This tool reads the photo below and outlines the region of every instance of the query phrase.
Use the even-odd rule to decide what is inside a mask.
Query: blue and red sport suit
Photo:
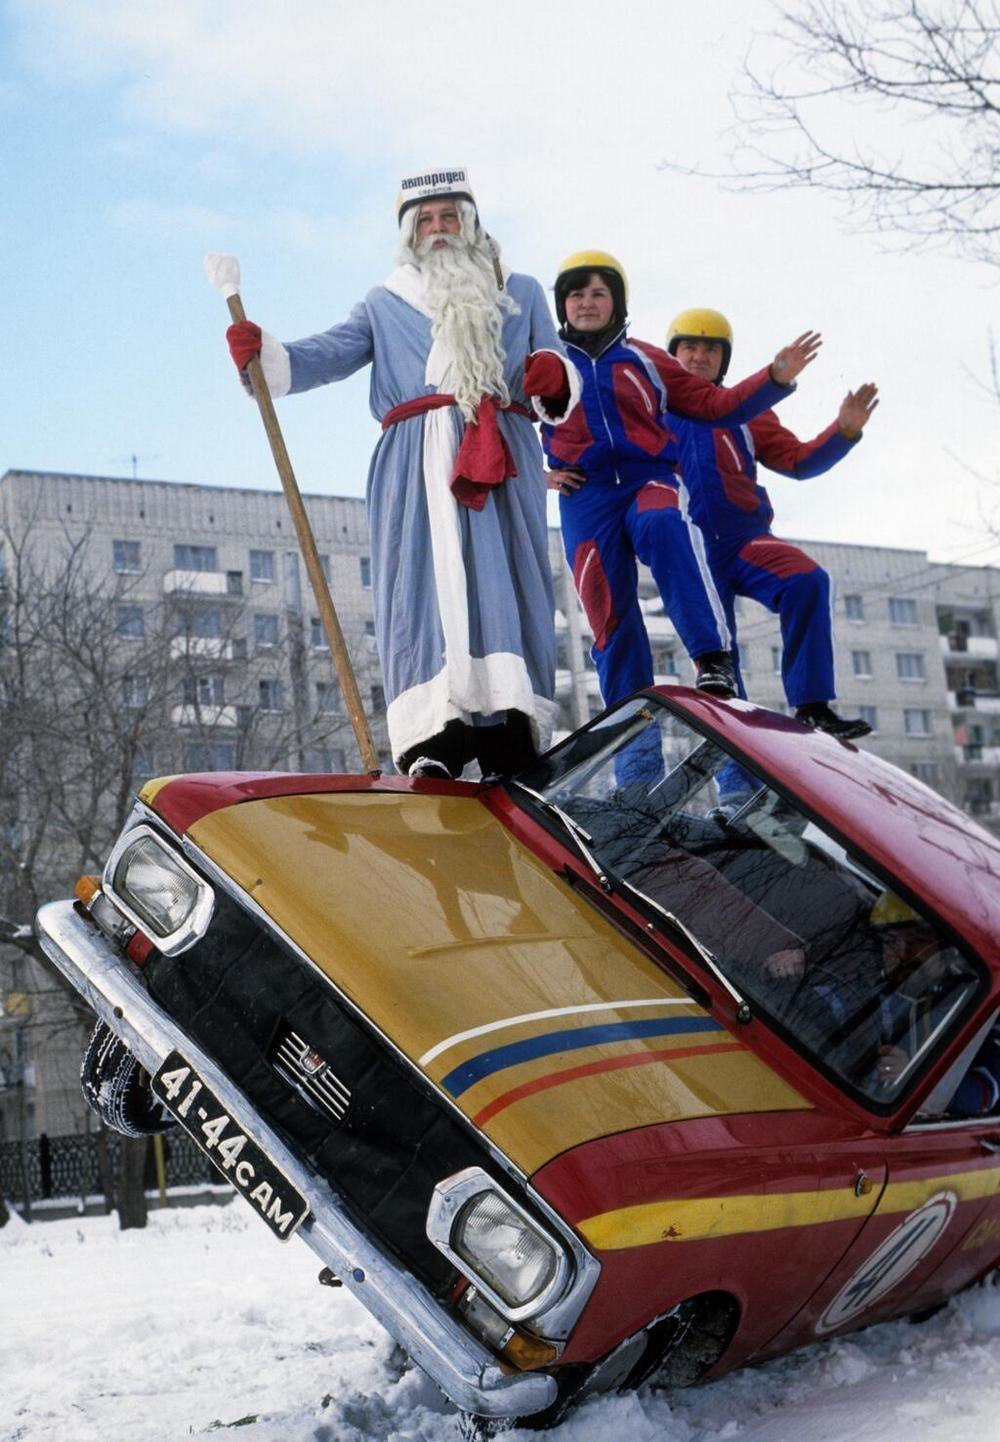
[[[832,620],[832,589],[829,574],[801,549],[775,536],[770,529],[774,514],[766,489],[757,482],[757,463],[775,472],[803,480],[822,473],[844,458],[857,442],[842,435],[835,421],[811,441],[802,442],[768,410],[741,426],[710,429],[680,421],[677,426],[683,476],[692,516],[704,534],[711,571],[724,606],[728,626],[735,639],[735,596],[750,597],[779,615],[782,638],[782,677],[787,700],[792,707],[830,701],[836,697]],[[739,663],[734,644],[734,662],[739,677]]]
[[[673,418],[686,417],[709,438],[718,421],[741,425],[793,392],[794,387],[774,384],[766,367],[732,387],[723,388],[686,372],[671,356],[653,345],[627,337],[623,328],[596,357],[567,340],[566,349],[582,380],[582,398],[561,424],[542,424],[543,443],[551,470],[574,467],[585,474],[587,483],[571,494],[560,494],[560,514],[566,558],[594,636],[592,654],[606,706],[653,682],[652,657],[638,597],[637,558],[650,568],[667,612],[691,659],[730,648],[731,640],[723,603],[711,575],[705,541],[691,514],[678,472],[679,454]]]

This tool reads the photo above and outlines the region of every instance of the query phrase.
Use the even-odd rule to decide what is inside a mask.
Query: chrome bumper
[[[322,1262],[334,1272],[458,1408],[491,1417],[527,1416],[554,1403],[557,1387],[552,1376],[534,1373],[504,1375],[493,1355],[462,1329],[414,1277],[376,1247],[345,1213],[337,1196],[305,1167],[255,1111],[251,1103],[208,1055],[155,1004],[112,946],[90,923],[82,919],[68,900],[41,906],[36,921],[38,939],[47,955],[94,1010],[125,1042],[146,1070],[153,1074],[171,1050],[180,1049],[240,1125],[309,1200],[310,1213],[297,1232]]]

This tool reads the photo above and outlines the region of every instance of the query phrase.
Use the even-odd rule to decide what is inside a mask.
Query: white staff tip
[[[234,255],[214,253],[205,255],[204,262],[205,272],[211,284],[227,299],[233,295],[238,294],[240,285],[240,268],[238,258]]]

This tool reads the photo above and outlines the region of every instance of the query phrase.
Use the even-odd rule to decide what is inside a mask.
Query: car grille
[[[290,1027],[282,1027],[275,1038],[270,1057],[271,1062],[277,1072],[306,1100],[315,1108],[339,1125],[347,1114],[351,1099],[351,1091],[336,1075],[322,1056],[304,1039]]]

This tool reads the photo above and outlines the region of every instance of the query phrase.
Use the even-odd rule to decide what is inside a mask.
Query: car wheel
[[[98,1022],[83,1058],[81,1069],[81,1087],[88,1104],[108,1128],[126,1136],[135,1137],[151,1135],[166,1131],[177,1124],[151,1091],[147,1074],[122,1040],[104,1022]]]
[[[696,1384],[721,1357],[735,1332],[740,1313],[738,1303],[730,1294],[719,1292],[689,1298],[672,1308],[648,1328],[649,1346],[640,1364],[629,1378],[631,1388],[646,1385],[658,1390],[683,1388]]]

